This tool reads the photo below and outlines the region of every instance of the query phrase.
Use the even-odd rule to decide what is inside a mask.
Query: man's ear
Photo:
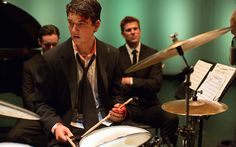
[[[236,12],[235,10],[230,19],[230,21],[231,33],[236,36]]]
[[[38,39],[38,43],[41,47],[42,45],[42,44],[39,38]]]
[[[121,32],[122,37],[125,38],[123,32]]]
[[[94,32],[97,32],[100,26],[101,22],[102,21],[98,20],[96,21],[94,27],[95,25],[95,29]]]

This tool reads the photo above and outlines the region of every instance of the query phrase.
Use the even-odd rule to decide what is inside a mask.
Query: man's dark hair
[[[59,37],[58,38],[60,37],[60,33],[58,28],[56,26],[49,24],[50,25],[45,25],[40,28],[38,35],[39,40],[42,41],[42,37],[46,35],[51,35],[55,34]]]
[[[66,7],[66,12],[68,16],[69,12],[71,13],[75,13],[80,15],[86,18],[86,19],[91,18],[93,24],[98,20],[100,20],[100,15],[102,7],[101,6],[97,0],[71,0],[71,1]]]
[[[140,29],[140,21],[136,18],[132,16],[126,16],[126,17],[122,19],[120,24],[121,32],[125,31],[124,30],[124,26],[128,23],[135,22],[137,22],[139,27]]]

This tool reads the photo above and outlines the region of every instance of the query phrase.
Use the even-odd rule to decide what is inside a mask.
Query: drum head
[[[10,142],[2,142],[1,144],[0,142],[0,146],[3,147],[32,147],[32,146],[25,144],[16,143]]]
[[[144,129],[131,126],[111,126],[113,127],[108,127],[96,130],[90,134],[81,139],[80,143],[80,147],[92,147],[96,146],[101,147],[126,147],[136,147],[141,145],[148,141],[151,137],[151,133]]]

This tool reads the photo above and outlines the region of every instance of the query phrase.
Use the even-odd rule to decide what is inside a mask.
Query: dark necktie
[[[88,73],[89,68],[93,62],[95,58],[95,55],[93,55],[87,67],[85,67],[80,58],[78,54],[77,55],[77,59],[83,70],[83,75],[81,80],[79,83],[79,90],[78,94],[79,98],[79,108],[81,113],[81,110],[83,114],[83,118],[85,130],[87,130],[92,127],[92,126],[98,122],[98,117],[95,104],[94,98],[92,90],[91,85],[87,76],[87,71]]]
[[[137,50],[135,48],[132,52],[133,58],[133,64],[136,64],[137,62]]]

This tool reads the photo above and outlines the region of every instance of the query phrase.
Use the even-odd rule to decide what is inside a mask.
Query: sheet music
[[[198,93],[197,95],[198,99],[203,99],[212,101],[218,101],[222,93],[229,82],[230,80],[233,76],[235,72],[235,68],[233,67],[232,67],[217,63],[214,68],[207,76],[207,77],[198,90],[202,90],[203,92],[202,94]]]
[[[233,67],[232,67],[218,63],[217,63],[215,67],[212,72],[217,73],[215,74],[220,74],[223,78],[224,76],[224,81],[222,86],[221,89],[220,88],[215,98],[213,99],[216,100],[217,100],[218,102],[219,98],[227,85],[235,73],[236,69]]]
[[[193,72],[190,76],[190,80],[191,84],[190,88],[194,90],[196,90],[205,76],[206,76],[208,72],[213,65],[213,64],[208,63],[201,60],[198,60],[194,67],[194,71]]]

